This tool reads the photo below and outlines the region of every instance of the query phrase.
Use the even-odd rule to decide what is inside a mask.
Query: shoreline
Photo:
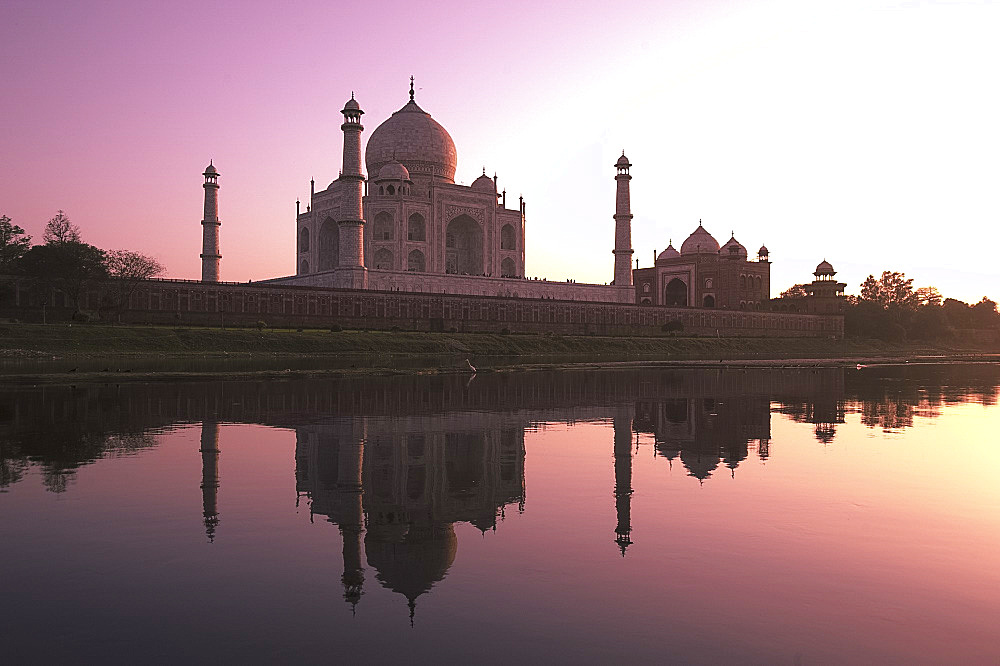
[[[375,375],[469,374],[466,358],[483,372],[627,368],[631,367],[702,368],[846,367],[924,363],[1000,363],[1000,350],[969,344],[891,343],[874,340],[816,338],[633,337],[615,337],[482,333],[432,333],[401,331],[262,329],[221,329],[217,328],[0,323],[0,384],[257,379]]]
[[[350,377],[461,375],[472,377],[481,374],[557,371],[595,371],[640,368],[736,370],[766,369],[836,368],[855,369],[937,365],[1000,365],[1000,354],[980,354],[976,355],[855,357],[777,359],[671,360],[590,360],[506,364],[479,367],[476,373],[460,366],[444,367],[417,366],[406,368],[381,367],[308,369],[208,370],[134,372],[130,370],[109,370],[82,372],[0,372],[0,386],[51,385],[85,383],[159,382],[182,381],[240,381],[263,380],[326,379]]]

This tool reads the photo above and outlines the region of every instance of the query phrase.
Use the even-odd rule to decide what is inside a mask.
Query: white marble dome
[[[718,253],[720,248],[719,244],[713,236],[700,224],[696,229],[683,243],[680,250],[680,254],[714,253]]]
[[[428,177],[453,182],[457,164],[457,153],[453,140],[445,129],[411,99],[408,103],[375,129],[368,140],[365,157],[368,174],[380,173],[383,166],[390,162],[401,162],[407,169],[411,177]]]
[[[377,180],[398,180],[409,181],[410,177],[409,173],[405,166],[398,162],[390,162],[382,167],[378,173]]]
[[[484,173],[473,181],[471,188],[478,191],[489,192],[491,193],[495,191],[495,184],[492,178],[488,176]]]

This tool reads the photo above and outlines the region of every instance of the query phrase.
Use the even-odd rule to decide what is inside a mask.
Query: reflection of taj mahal
[[[455,419],[427,418],[403,418],[410,424],[401,424],[399,420],[353,419],[330,424],[301,426],[296,429],[296,478],[298,490],[311,499],[311,511],[338,525],[344,539],[344,599],[356,606],[365,586],[363,559],[375,573],[375,578],[383,586],[406,597],[412,615],[418,597],[444,578],[457,553],[456,522],[468,522],[483,531],[495,529],[508,504],[524,505],[524,423],[505,422],[465,424]]]

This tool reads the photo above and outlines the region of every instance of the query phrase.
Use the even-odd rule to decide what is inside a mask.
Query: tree
[[[918,288],[915,292],[915,295],[919,304],[925,306],[941,306],[943,298],[942,296],[936,287],[930,286]]]
[[[63,210],[59,210],[56,216],[48,221],[43,235],[43,239],[46,244],[61,243],[80,243],[81,239],[78,226],[72,224]]]
[[[111,295],[113,306],[119,314],[127,308],[133,295],[141,282],[157,276],[163,273],[164,268],[156,259],[137,252],[126,250],[111,250],[106,255],[105,264],[108,276],[112,281]]]
[[[806,297],[808,294],[805,284],[796,284],[782,292],[779,296],[779,298],[789,298],[793,299]]]
[[[0,274],[11,273],[18,262],[29,248],[31,239],[20,226],[14,225],[8,216],[2,215],[0,219]]]
[[[977,328],[989,328],[997,325],[998,321],[997,310],[997,303],[984,296],[981,301],[973,305],[970,309],[972,317],[972,323]]]
[[[26,274],[34,278],[39,287],[47,290],[54,289],[63,292],[77,311],[80,309],[80,297],[88,286],[94,281],[106,277],[105,254],[103,250],[85,243],[70,241],[55,241],[32,247],[22,257],[22,266]]]
[[[884,271],[878,280],[871,274],[861,285],[861,291],[860,300],[876,303],[884,309],[914,309],[918,303],[917,296],[912,285],[913,280],[905,278],[905,273]]]

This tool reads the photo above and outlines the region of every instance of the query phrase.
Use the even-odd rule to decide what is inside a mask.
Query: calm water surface
[[[1000,407],[1000,368],[993,366],[924,366],[902,368],[759,370],[643,370],[260,382],[131,383],[0,389],[0,639],[5,663],[383,661],[569,662],[996,663],[1000,660]]]

